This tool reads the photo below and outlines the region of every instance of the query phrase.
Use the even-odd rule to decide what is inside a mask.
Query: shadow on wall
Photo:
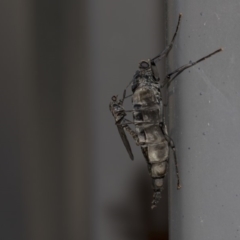
[[[158,205],[158,207],[153,210],[150,209],[153,194],[151,186],[151,180],[149,176],[142,172],[138,173],[136,179],[132,182],[132,186],[128,186],[125,196],[130,200],[120,200],[116,202],[109,202],[108,206],[106,207],[105,212],[109,220],[110,228],[121,237],[125,240],[131,240],[135,239],[142,240],[168,240],[168,228],[167,224],[168,204],[167,177],[165,180],[165,188],[163,192],[162,198]],[[124,205],[123,202],[128,203]]]

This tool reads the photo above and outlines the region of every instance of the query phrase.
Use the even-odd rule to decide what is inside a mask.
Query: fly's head
[[[132,84],[131,88],[133,93],[134,93],[137,88],[143,84],[154,84],[159,85],[160,80],[157,68],[155,63],[153,60],[147,59],[149,60],[142,60],[139,64],[139,71],[138,69],[133,77]]]
[[[118,100],[118,96],[117,95],[113,95],[115,96],[112,96],[111,101],[109,107],[110,110],[114,118],[116,123],[120,122],[126,115],[126,114],[123,107],[122,103],[122,99]]]
[[[155,62],[149,59],[147,60],[142,60],[139,64],[139,72],[141,76],[147,79],[152,82],[159,82],[160,80],[157,68]]]
[[[109,105],[109,109],[113,116],[114,116],[115,110],[114,112],[114,108],[117,104],[117,97],[119,96],[115,95],[113,96],[112,97]]]

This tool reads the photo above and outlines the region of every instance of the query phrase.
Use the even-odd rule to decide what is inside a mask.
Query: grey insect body
[[[129,132],[129,133],[135,140],[138,145],[138,138],[137,134],[133,131],[131,129],[128,125],[127,120],[126,122],[125,116],[127,115],[123,107],[122,100],[118,100],[117,97],[118,96],[113,96],[109,106],[109,108],[114,118],[120,135],[126,149],[131,159],[133,160],[133,155],[129,142],[125,133],[125,131]]]
[[[173,153],[177,179],[177,189],[181,188],[179,177],[176,150],[173,140],[169,137],[164,115],[164,106],[161,89],[167,86],[182,72],[186,69],[210,57],[223,49],[219,49],[212,53],[196,61],[185,65],[168,74],[160,86],[160,80],[156,66],[156,62],[167,56],[171,49],[179,27],[181,17],[180,13],[176,31],[171,42],[162,53],[151,59],[145,60],[140,62],[139,67],[130,83],[132,90],[132,99],[133,109],[129,111],[124,110],[123,103],[126,98],[126,91],[127,87],[124,91],[122,99],[118,100],[116,96],[113,96],[110,105],[110,110],[113,115],[121,137],[131,159],[133,159],[133,156],[130,145],[127,139],[125,132],[128,132],[134,139],[137,145],[141,147],[142,152],[147,162],[149,173],[152,179],[152,184],[154,193],[153,197],[152,208],[155,208],[161,197],[161,193],[163,189],[163,182],[164,178],[167,173],[169,158],[169,149],[172,149]],[[128,112],[132,112],[133,116],[133,121],[131,121],[126,118]],[[128,126],[133,123],[135,126],[135,131]]]
[[[160,195],[163,188],[163,180],[167,172],[169,156],[169,144],[166,137],[167,133],[166,124],[165,126],[162,96],[159,85],[159,80],[155,78],[150,60],[140,62],[140,68],[135,75],[132,85],[133,97],[132,95],[133,113],[133,120],[141,149],[147,162],[150,175],[152,178],[152,184],[154,192],[154,198],[152,204],[152,208],[154,208],[161,197]]]

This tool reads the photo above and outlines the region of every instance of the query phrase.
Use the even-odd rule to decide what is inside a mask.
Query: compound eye
[[[112,96],[112,101],[115,101],[113,102],[117,101],[117,97],[116,96]]]
[[[141,61],[139,65],[139,68],[145,69],[149,68],[149,63],[145,61]]]

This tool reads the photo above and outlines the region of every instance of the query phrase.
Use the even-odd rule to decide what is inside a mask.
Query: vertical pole
[[[239,206],[240,188],[240,178],[239,171],[240,167],[239,154],[240,130],[239,126],[240,118],[240,85],[239,76],[240,72],[238,56],[240,55],[239,41],[240,41],[239,27],[236,23],[240,21],[239,8],[239,2],[235,0],[225,1],[195,1],[185,0],[180,2],[172,1],[168,2],[168,35],[173,31],[179,11],[183,16],[178,37],[169,60],[169,72],[186,63],[196,60],[221,47],[225,49],[224,51],[182,73],[175,81],[170,88],[170,99],[169,118],[171,129],[171,135],[175,141],[178,156],[182,189],[176,191],[176,182],[175,171],[173,161],[170,167],[169,203],[170,239],[177,240],[238,239],[240,235],[240,210]]]

